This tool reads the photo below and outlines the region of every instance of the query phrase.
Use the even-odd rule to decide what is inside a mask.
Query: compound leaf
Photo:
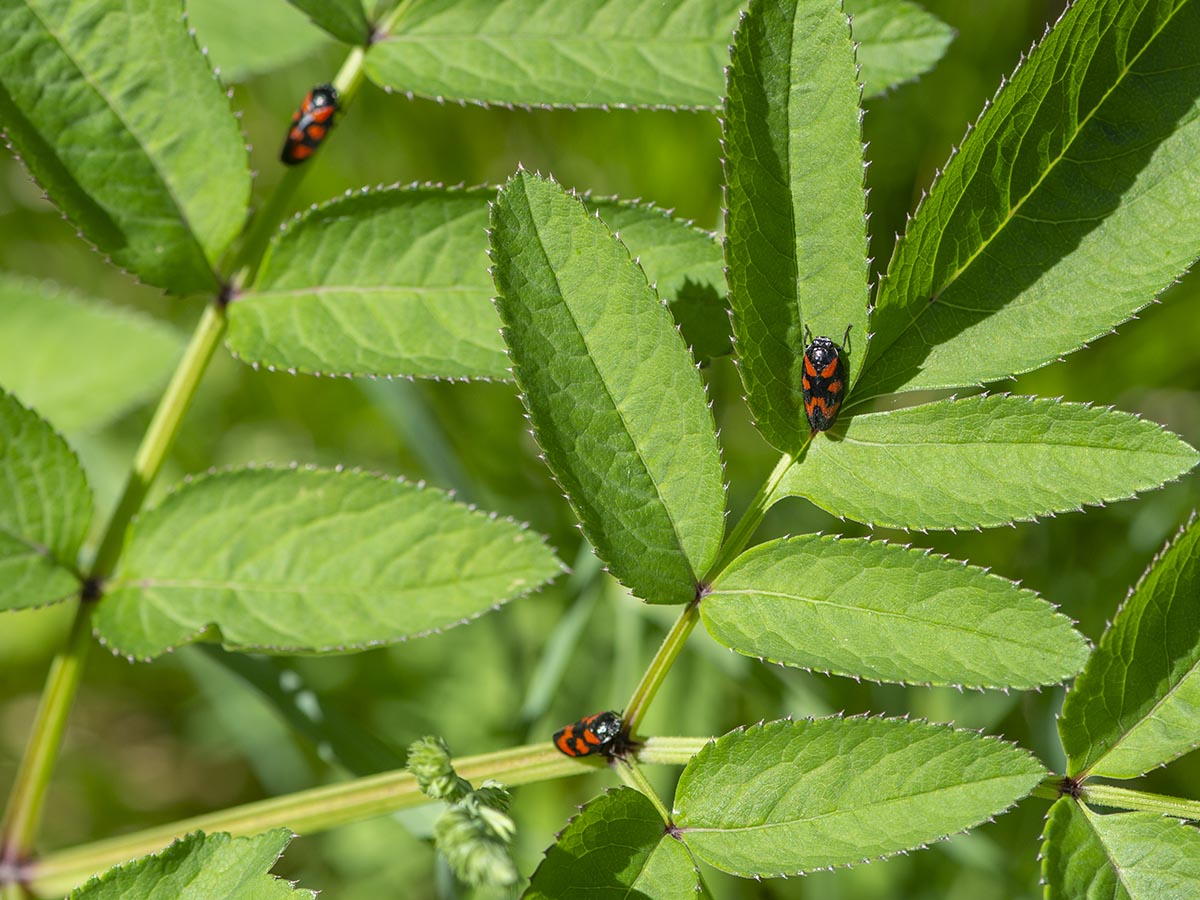
[[[148,283],[179,293],[212,290],[218,285],[212,267],[243,225],[251,186],[245,147],[227,97],[187,30],[179,0],[98,0],[82,3],[65,0],[0,0],[0,32],[13,38],[0,43],[0,119],[8,139],[45,191],[98,249]]]
[[[724,487],[713,421],[698,372],[668,313],[627,251],[602,222],[556,184],[521,171],[501,190],[492,214],[492,242],[499,310],[517,379],[547,461],[578,514],[585,534],[616,576],[645,601],[681,604],[694,598],[698,580],[714,560],[723,535]]]
[[[623,106],[711,109],[719,106],[723,71],[740,0],[600,0],[427,0],[410,5],[388,34],[369,48],[364,66],[368,77],[382,87],[427,97],[465,100],[478,103],[586,107]]]
[[[732,732],[707,745],[688,765],[680,779],[675,800],[676,823],[685,842],[699,858],[720,869],[746,877],[770,877],[865,862],[915,848],[988,820],[1028,794],[1046,772],[1025,750],[978,734],[916,721],[857,718],[779,721]]]
[[[721,573],[699,607],[704,622],[713,638],[741,653],[774,662],[880,681],[1023,689],[1059,682],[1079,671],[1087,658],[1088,646],[1069,621],[1034,593],[980,569],[924,551],[880,542],[808,535],[768,542],[746,552]]]
[[[1123,605],[1065,700],[1058,728],[1068,757],[1068,775],[1097,775],[1114,778],[1133,778],[1200,746],[1200,558],[1200,528],[1194,516],[1182,533],[1156,558]]]
[[[28,608],[64,600],[78,593],[81,585],[75,561],[92,514],[92,496],[83,471],[71,449],[49,424],[9,394],[0,389],[0,591],[0,610]]]
[[[541,538],[518,525],[458,504],[439,491],[355,471],[243,469],[195,479],[134,522],[123,559],[93,619],[98,636],[118,653],[148,659],[201,636],[207,629],[229,649],[300,653],[345,652],[427,634],[465,622],[541,586],[561,572],[561,566]]]
[[[1180,477],[1200,460],[1196,450],[1162,427],[1118,411],[1046,399],[995,395],[943,401],[881,413],[842,418],[826,437],[815,440],[803,460],[785,475],[778,493],[805,497],[833,514],[880,526],[921,529],[990,527],[1130,497]]]
[[[167,896],[177,900],[315,900],[316,894],[308,890],[296,889],[287,881],[268,874],[294,835],[286,829],[277,829],[251,837],[232,837],[224,832],[208,835],[198,831],[176,841],[162,851],[119,866],[93,878],[70,894],[68,900],[150,900]]]
[[[627,787],[620,787],[593,800],[568,824],[535,872],[523,900],[603,900],[616,896],[652,900],[675,900],[682,897],[708,898],[687,848],[676,838],[666,832],[662,818],[644,794]]]
[[[310,373],[496,379],[510,378],[497,316],[490,301],[494,292],[486,258],[488,202],[496,197],[494,188],[458,190],[435,187],[415,187],[361,193],[318,207],[291,224],[273,240],[253,287],[230,305],[228,343],[233,353],[251,364]],[[599,211],[611,228],[618,229],[667,297],[694,282],[714,293],[724,280],[719,246],[712,236],[651,206],[605,199],[588,199],[589,207]],[[708,347],[719,347],[719,338],[707,335],[728,328],[726,315],[715,312],[691,325],[691,332]]]
[[[804,410],[801,385],[806,329],[841,342],[848,325],[863,346],[867,331],[867,248],[859,87],[849,26],[839,3],[822,0],[756,0],[741,23],[735,39],[723,119],[726,178],[726,253],[735,340],[748,401],[760,432],[783,452],[797,452],[810,430]],[[847,353],[850,381],[862,364],[863,353]]]
[[[67,432],[97,428],[137,404],[150,398],[165,382],[183,349],[179,334],[155,320],[127,309],[118,309],[78,295],[49,282],[34,281],[13,276],[0,276],[0,382],[29,406],[36,408],[58,428]]]
[[[859,399],[886,392],[967,385],[999,379],[1044,365],[1106,333],[1146,305],[1193,263],[1200,245],[1200,206],[1190,201],[1200,190],[1196,148],[1200,138],[1200,67],[1179,64],[1200,41],[1200,5],[1183,0],[1100,0],[1072,5],[999,93],[926,197],[897,247],[878,293],[866,368],[856,389]]]

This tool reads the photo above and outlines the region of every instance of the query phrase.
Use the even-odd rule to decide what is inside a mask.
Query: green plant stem
[[[699,600],[693,600],[686,607],[667,635],[635,689],[623,712],[623,716],[626,733],[632,736],[636,734],[649,706],[699,618]]]
[[[123,493],[110,519],[91,568],[91,577],[102,579],[110,576],[121,552],[127,528],[134,515],[140,510],[150,487],[159,472],[176,437],[183,418],[194,396],[200,381],[225,331],[226,317],[223,309],[215,302],[206,306],[189,344],[162,398],[134,459]]]
[[[1080,799],[1089,804],[1128,810],[1151,812],[1200,822],[1200,801],[1155,794],[1104,784],[1084,784],[1080,790]]]
[[[780,460],[771,474],[761,486],[736,526],[723,543],[717,559],[705,574],[703,580],[705,584],[711,584],[722,571],[742,552],[762,521],[763,517],[774,501],[774,494],[783,478],[811,441],[811,436],[797,456],[784,455]]]
[[[79,603],[66,644],[52,662],[28,744],[17,773],[0,836],[0,859],[18,861],[28,856],[41,816],[41,812],[69,712],[80,684],[82,671],[91,643],[91,602],[85,601]],[[142,504],[171,447],[205,369],[219,343],[225,327],[224,311],[216,304],[208,304],[135,455],[124,490],[110,518],[90,569],[90,581],[99,582],[110,575],[121,553],[127,528]]]
[[[617,773],[626,784],[644,794],[659,813],[665,825],[669,827],[673,824],[671,814],[657,793],[636,761],[632,759],[618,759],[615,766]]]
[[[624,719],[627,733],[634,736],[654,697],[698,620],[700,597],[687,606],[666,637],[634,691],[624,710]],[[772,502],[773,495],[783,477],[795,462],[796,457],[785,455],[754,497],[737,525],[723,544],[717,559],[702,579],[705,584],[710,584],[721,571],[740,554],[757,528]]]
[[[176,838],[197,830],[245,835],[256,834],[275,827],[288,827],[301,834],[311,834],[330,828],[430,802],[409,773],[401,770],[321,787],[224,810],[47,855],[30,866],[30,885],[39,896],[62,895],[91,876],[116,864],[162,849]],[[511,786],[595,771],[603,762],[598,759],[575,760],[562,755],[547,742],[454,760],[455,772],[475,784],[489,777]]]
[[[286,167],[284,174],[265,203],[254,215],[227,269],[233,273],[231,282],[235,292],[252,283],[271,237],[276,231],[300,184],[308,173],[311,163]],[[354,99],[364,79],[363,67],[365,49],[357,46],[350,53],[332,82],[338,94],[339,115],[343,115]]]
[[[80,603],[65,646],[52,662],[27,744],[10,795],[0,835],[0,868],[20,866],[29,856],[37,831],[46,794],[72,702],[77,692],[84,663],[92,641],[90,603]]]
[[[685,765],[713,739],[708,737],[653,737],[646,740],[637,752],[637,758],[640,763],[674,765]]]

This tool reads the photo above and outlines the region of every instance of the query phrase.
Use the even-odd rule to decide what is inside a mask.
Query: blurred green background
[[[100,649],[91,657],[48,805],[41,847],[57,848],[343,777],[348,765],[361,771],[394,766],[406,744],[424,733],[442,733],[456,754],[473,754],[547,737],[562,723],[624,702],[675,613],[634,602],[583,558],[571,513],[540,463],[511,385],[320,380],[252,371],[223,354],[207,375],[158,491],[190,472],[251,461],[337,463],[427,480],[545,532],[577,574],[546,591],[443,635],[344,658],[245,661],[243,678],[216,662],[220,650],[189,648],[150,665],[130,665]],[[719,125],[714,115],[658,112],[533,112],[444,105],[387,95],[367,84],[310,171],[296,209],[366,185],[419,182],[500,183],[520,162],[581,190],[652,200],[707,228],[719,228],[721,196]],[[865,711],[921,716],[1002,734],[1034,750],[1049,767],[1062,770],[1053,723],[1063,691],[1005,694],[877,686],[752,663],[718,647],[698,630],[644,724],[647,734],[711,735],[757,719]],[[879,268],[931,177],[998,86],[1064,5],[1042,0],[928,0],[924,4],[959,33],[936,70],[867,104],[872,251]],[[1189,479],[1138,500],[987,533],[931,535],[878,534],[986,565],[1059,603],[1094,641],[1156,551],[1196,506],[1196,480]],[[1046,802],[1032,799],[995,823],[922,852],[851,870],[758,884],[705,871],[718,898],[926,898],[984,900],[1041,897],[1037,851]],[[1003,389],[1117,406],[1144,415],[1200,445],[1200,329],[1191,277],[1115,336]],[[280,28],[296,51],[289,65],[239,81],[232,89],[264,198],[282,174],[276,156],[291,112],[310,85],[331,78],[345,54],[278,1],[191,0],[191,22],[217,65],[239,80],[265,28]],[[457,897],[425,840],[431,814],[421,810],[297,840],[277,870],[330,898]],[[44,199],[17,162],[0,160],[0,265],[8,272],[49,278],[116,305],[133,305],[187,333],[202,303],[164,297],[105,264]],[[0,617],[0,789],[8,791],[48,664],[70,619],[69,607]],[[735,519],[777,457],[749,425],[735,371],[724,359],[705,369],[721,432]],[[527,874],[577,805],[616,781],[606,772],[518,790],[518,860]],[[106,513],[151,410],[142,407],[98,433],[70,433]],[[758,538],[817,530],[866,534],[794,499],[771,510]],[[1196,797],[1200,762],[1194,754],[1143,780],[1143,788]],[[538,674],[548,647],[562,647],[572,625],[581,628],[561,685]],[[301,735],[252,683],[256,678],[317,724]],[[651,773],[666,792],[677,771]]]

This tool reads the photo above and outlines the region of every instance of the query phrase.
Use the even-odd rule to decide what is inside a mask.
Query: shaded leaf
[[[234,838],[224,833],[206,835],[199,831],[176,841],[164,850],[114,868],[73,891],[67,900],[146,900],[167,897],[184,900],[315,900],[316,893],[294,888],[289,882],[270,876],[269,871],[293,837],[288,829],[277,829],[256,836]]]
[[[246,469],[195,479],[135,522],[117,572],[93,619],[98,636],[117,652],[142,659],[199,638],[207,629],[229,649],[260,649],[278,652],[345,652],[427,634],[466,622],[513,598],[531,592],[558,574],[562,567],[539,537],[519,526],[456,503],[440,491],[353,471]]]
[[[260,2],[248,3],[243,0],[186,0],[189,24],[196,30],[197,38],[225,83],[242,82],[256,74],[274,71],[309,57],[328,42],[328,36],[296,8],[285,2]]]
[[[688,851],[678,839],[665,832],[663,820],[649,799],[632,788],[619,787],[589,802],[558,837],[535,872],[523,900],[595,900],[620,896],[640,900],[676,900],[683,897],[708,898]]]
[[[1100,900],[1190,900],[1200,894],[1200,833],[1195,828],[1158,814],[1136,812],[1100,815],[1068,798],[1062,798],[1052,807],[1044,834],[1042,867],[1047,900]]]
[[[371,29],[363,9],[362,0],[287,0],[294,6],[302,10],[311,18],[313,22],[338,39],[352,45],[366,45],[370,37]]]
[[[756,0],[739,26],[734,45],[723,120],[726,179],[726,254],[735,341],[748,402],[761,432],[777,449],[795,453],[810,433],[801,387],[805,329],[840,343],[848,325],[855,326],[846,364],[850,381],[861,367],[867,331],[867,246],[859,86],[848,22],[838,3],[821,0]]]
[[[179,0],[97,0],[85,4],[61,0],[0,0],[0,33],[21,37],[0,43],[0,116],[7,138],[49,196],[97,248],[148,283],[179,293],[212,290],[218,285],[212,267],[243,225],[250,187],[244,142],[222,89],[185,27]]]
[[[501,191],[492,212],[492,242],[499,310],[517,379],[547,461],[579,517],[585,534],[616,576],[645,601],[682,604],[693,599],[698,579],[715,559],[724,529],[724,486],[713,421],[698,372],[669,315],[626,250],[603,223],[554,183],[520,171]]]
[[[505,379],[510,377],[497,317],[490,301],[495,289],[487,272],[487,203],[496,196],[493,188],[458,190],[427,186],[370,192],[339,199],[310,211],[275,237],[253,287],[229,306],[229,347],[249,363],[309,373]],[[692,281],[724,285],[720,248],[712,236],[651,206],[590,197],[586,202],[621,234],[668,297]],[[690,329],[706,341],[705,320]],[[727,330],[727,316],[713,312]],[[716,337],[705,346],[719,345]]]
[[[1109,627],[1064,702],[1058,728],[1068,757],[1068,774],[1134,778],[1200,745],[1200,528],[1194,516],[1185,529],[1151,564]]]
[[[610,106],[716,108],[722,93],[722,74],[740,0],[612,0],[428,0],[410,6],[385,38],[371,46],[365,60],[366,76],[384,88],[428,97],[465,100],[480,103],[586,107]]]
[[[176,332],[147,316],[79,296],[52,283],[0,275],[0,383],[66,432],[100,427],[133,406],[152,397],[163,386],[182,351],[182,341]]]
[[[1200,40],[1200,6],[1183,0],[1100,0],[1074,4],[1002,89],[930,191],[896,248],[878,294],[866,371],[856,389],[859,399],[892,391],[958,386],[995,380],[1042,366],[1106,333],[1145,306],[1192,264],[1200,244],[1200,206],[1190,201],[1200,190],[1196,148],[1200,135],[1200,68],[1178,63]]]
[[[75,561],[92,514],[92,496],[79,461],[63,439],[37,414],[21,405],[13,396],[0,389],[0,610],[27,608],[61,601],[78,594],[81,583]]]
[[[1045,399],[994,395],[944,401],[882,413],[842,418],[828,440],[816,440],[800,464],[792,468],[781,483],[779,494],[805,497],[833,514],[880,526],[920,529],[950,529],[1000,525],[1130,497],[1180,477],[1200,460],[1196,450],[1158,425],[1118,411]]]
[[[686,843],[699,858],[725,871],[744,876],[776,876],[862,862],[916,848],[989,819],[1029,793],[1046,771],[1023,749],[970,732],[914,721],[856,718],[779,721],[732,732],[706,746],[687,766],[676,789],[676,822]]]
[[[1087,644],[1066,619],[1033,592],[979,569],[917,549],[871,541],[810,535],[773,541],[748,550],[719,575],[699,610],[712,637],[741,653],[776,662],[872,680],[982,687],[1026,688],[1057,683],[1079,671],[1088,656]]]
[[[954,30],[923,8],[910,0],[847,0],[846,11],[851,17],[853,39],[858,42],[857,57],[861,67],[860,76],[868,96],[880,94],[894,86],[914,79],[934,66],[942,57],[955,35]]]

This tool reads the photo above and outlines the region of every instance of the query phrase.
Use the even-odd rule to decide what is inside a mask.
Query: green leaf
[[[386,38],[370,46],[365,63],[366,76],[383,88],[427,97],[465,100],[477,103],[588,107],[604,106],[717,108],[722,92],[722,75],[740,0],[597,0],[429,0],[409,6]]]
[[[1046,399],[993,395],[949,400],[887,412],[841,419],[829,439],[815,441],[800,464],[793,467],[781,482],[778,494],[805,497],[835,515],[879,526],[919,529],[951,529],[995,526],[1131,497],[1137,492],[1161,486],[1190,470],[1200,458],[1196,450],[1165,429],[1127,413]]]
[[[986,821],[1029,793],[1046,772],[1026,751],[995,739],[918,721],[857,718],[779,721],[735,731],[706,746],[686,767],[676,791],[676,822],[686,843],[698,857],[720,869],[746,877],[770,877],[858,863],[910,850]]]
[[[850,382],[861,366],[867,331],[868,269],[859,88],[848,22],[838,3],[825,0],[756,0],[739,27],[734,46],[723,119],[726,178],[726,252],[735,341],[748,402],[764,437],[783,452],[797,452],[811,431],[803,406],[801,379],[807,329],[840,343],[848,326],[854,326],[846,358]]]
[[[1088,646],[1068,620],[1035,594],[986,571],[918,549],[832,536],[807,535],[765,543],[741,555],[719,576],[699,607],[705,625],[717,641],[741,653],[780,663],[879,681],[1023,689],[1058,683],[1077,672],[1087,659]]]
[[[895,251],[878,293],[866,370],[856,389],[859,399],[886,392],[966,385],[994,380],[1042,366],[1104,334],[1148,304],[1194,262],[1200,242],[1200,166],[1195,165],[1200,126],[1200,67],[1178,64],[1189,48],[1200,45],[1200,6],[1180,0],[1097,0],[1074,4],[1000,92],[924,200]]]
[[[362,6],[362,0],[288,0],[292,5],[305,12],[313,22],[341,41],[353,45],[366,45],[370,39],[371,29]]]
[[[519,171],[500,192],[492,212],[492,251],[500,314],[516,377],[547,461],[579,517],[585,534],[616,576],[637,595],[654,603],[683,603],[693,600],[699,578],[715,560],[724,529],[724,485],[713,420],[698,372],[669,315],[626,250],[603,223],[555,183]]]
[[[678,839],[665,831],[663,820],[649,799],[632,788],[620,787],[590,801],[566,827],[535,872],[522,900],[606,900],[617,897],[645,900],[675,900],[686,897],[708,898],[688,850]]]
[[[1129,893],[1123,887],[1102,843],[1073,799],[1064,796],[1054,803],[1047,818],[1041,852],[1043,882],[1046,886],[1045,900],[1131,900]]]
[[[247,362],[309,373],[473,378],[502,377],[507,366],[496,315],[489,301],[494,290],[487,272],[486,245],[487,206],[494,189],[455,190],[419,188],[361,193],[315,208],[274,238],[252,290],[230,304],[228,342],[232,351]]]
[[[50,283],[0,275],[0,383],[59,427],[67,432],[97,428],[153,395],[162,387],[183,350],[178,334],[153,319],[126,309],[113,308]]]
[[[1200,895],[1200,831],[1177,820],[1152,813],[1136,812],[1100,815],[1064,797],[1053,806],[1046,828],[1042,854],[1047,900],[1100,900],[1191,900]]]
[[[1184,530],[1152,563],[1118,613],[1064,702],[1059,728],[1071,776],[1096,775],[1114,778],[1134,778],[1200,746],[1200,613],[1196,607],[1200,592],[1200,527],[1194,515]]]
[[[252,289],[230,305],[228,343],[234,353],[251,364],[310,373],[507,379],[509,366],[491,298],[495,290],[487,273],[487,207],[496,189],[455,190],[428,186],[370,192],[339,199],[307,213],[274,239]],[[612,228],[619,229],[661,289],[674,294],[690,282],[724,286],[720,248],[712,236],[651,206],[604,199],[587,200],[589,207],[600,211]],[[727,316],[714,311],[688,330],[709,349],[719,345],[719,338],[708,338],[707,322],[716,318],[727,331]]]
[[[585,206],[598,212],[602,219],[638,260],[660,296],[668,305],[696,359],[707,360],[731,353],[730,328],[722,250],[716,235],[674,218],[668,212],[649,205],[611,199],[584,197]]]
[[[92,514],[92,497],[83,470],[67,443],[37,414],[21,405],[13,396],[0,389],[0,577],[0,610],[22,609],[58,602],[78,594],[81,585],[75,561]]]
[[[270,72],[310,57],[328,41],[328,37],[297,9],[284,2],[260,2],[248,3],[243,0],[186,0],[189,24],[195,29],[198,41],[205,47],[210,60],[226,83],[242,82],[256,74]]]
[[[934,66],[942,57],[955,35],[954,30],[920,6],[908,0],[847,0],[846,11],[851,17],[853,38],[859,43],[857,55],[861,68],[860,76],[868,96],[879,95],[892,87],[914,79]]]
[[[218,282],[211,268],[243,225],[251,186],[245,147],[227,98],[187,30],[178,0],[96,0],[84,4],[65,0],[0,0],[0,33],[21,38],[0,42],[0,121],[11,144],[50,197],[98,249],[148,283],[179,293],[214,290]]]
[[[316,900],[313,892],[295,888],[287,881],[273,877],[268,873],[293,837],[288,829],[276,829],[256,836],[232,838],[229,834],[196,832],[178,840],[162,851],[114,868],[73,891],[67,900],[149,900],[168,897],[180,900]]]
[[[515,524],[458,504],[440,491],[359,472],[249,469],[208,476],[192,481],[134,523],[119,569],[94,616],[96,633],[118,653],[146,659],[198,638],[208,629],[229,649],[283,652],[346,652],[432,633],[465,622],[541,586],[560,572],[561,566],[539,537]]]

